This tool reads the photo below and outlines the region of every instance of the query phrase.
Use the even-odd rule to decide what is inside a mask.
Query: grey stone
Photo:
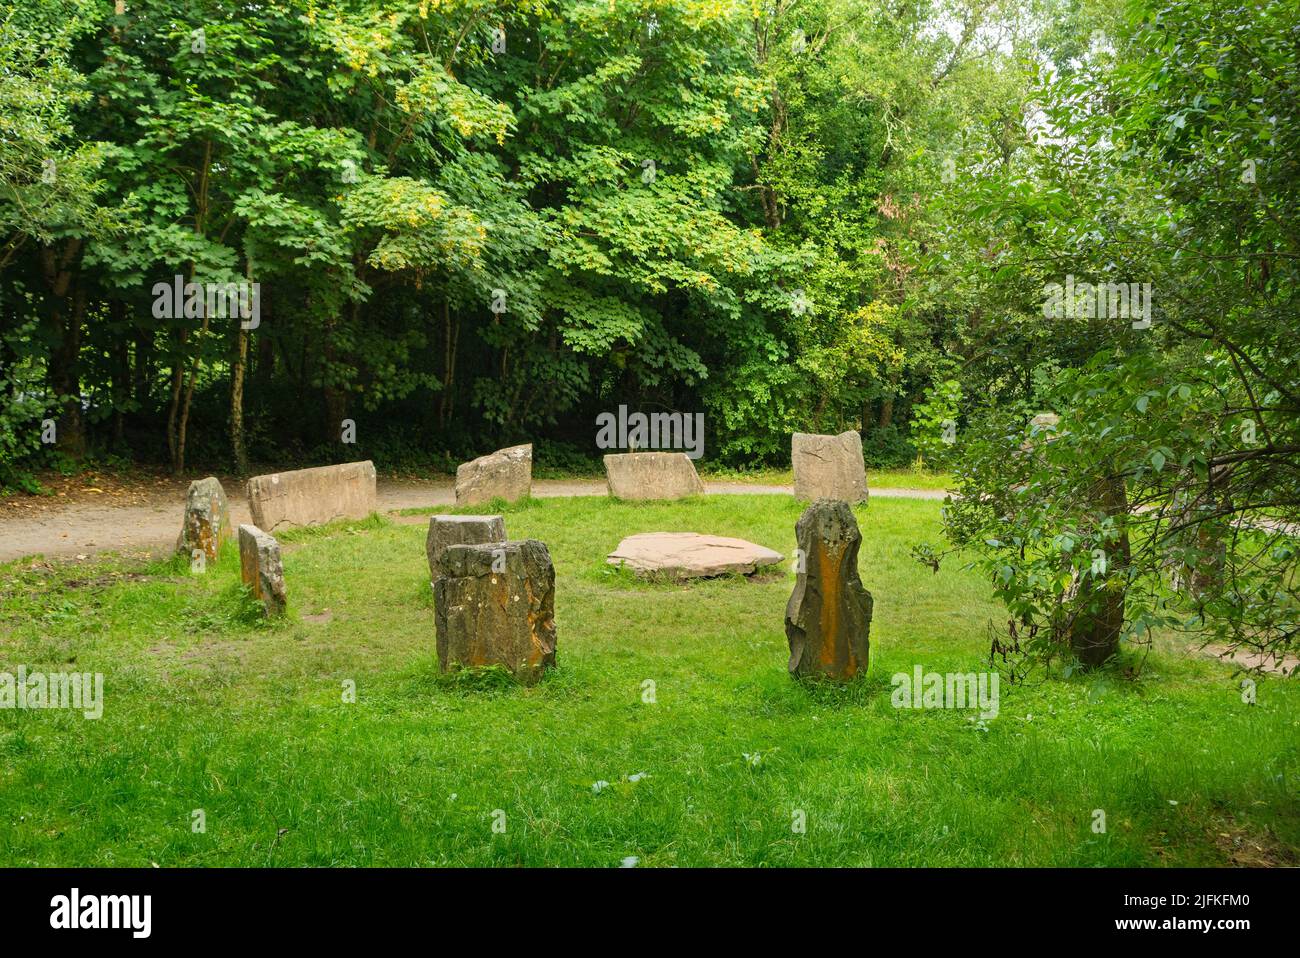
[[[436,576],[436,564],[443,551],[451,545],[496,543],[506,541],[504,518],[500,515],[433,515],[430,520],[426,541],[426,554],[429,566],[431,582]]]
[[[798,569],[795,588],[786,608],[785,627],[790,650],[789,671],[795,677],[847,681],[864,672],[868,666],[870,626],[873,612],[873,598],[863,585],[857,568],[861,536],[853,511],[845,501],[820,499],[808,506],[796,524]]]
[[[284,613],[287,602],[287,591],[282,567],[280,547],[276,539],[254,525],[241,524],[238,531],[242,581],[263,604],[267,615],[279,615]]]
[[[609,493],[612,497],[625,500],[672,500],[703,494],[705,490],[691,459],[684,452],[638,452],[621,454],[608,454],[603,457]]]
[[[442,672],[464,667],[503,666],[523,683],[531,684],[556,662],[556,632],[554,616],[554,570],[546,545],[536,539],[490,544],[448,546],[438,559],[434,584],[437,651]]]
[[[460,506],[485,504],[496,498],[511,502],[531,495],[532,459],[532,443],[501,449],[458,466],[455,485],[456,504]]]
[[[363,519],[377,510],[376,472],[372,462],[362,461],[258,476],[248,480],[247,489],[250,510],[255,526],[270,532],[284,526],[304,526],[322,524],[344,518]]]
[[[625,565],[641,575],[659,574],[676,579],[711,577],[729,573],[752,574],[761,568],[783,561],[780,553],[742,539],[693,533],[654,532],[638,534],[624,538],[615,551],[608,555],[607,562],[612,565]]]
[[[220,481],[213,476],[192,482],[188,488],[182,528],[177,545],[177,551],[192,555],[194,550],[201,549],[209,560],[216,560],[221,544],[229,537],[231,529],[227,499]]]
[[[823,498],[856,503],[867,501],[868,492],[861,438],[856,431],[847,431],[838,435],[826,435],[795,433],[792,438],[792,462],[794,477],[794,494],[796,499],[812,501]]]

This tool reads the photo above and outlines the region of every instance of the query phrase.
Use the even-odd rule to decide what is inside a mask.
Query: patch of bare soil
[[[1281,675],[1300,675],[1300,657],[1293,654],[1283,654],[1275,652],[1268,653],[1242,648],[1232,649],[1224,645],[1210,644],[1203,647],[1204,653],[1249,670],[1266,672]]]
[[[1232,820],[1225,820],[1217,824],[1213,842],[1223,856],[1226,863],[1234,867],[1256,868],[1261,867],[1293,867],[1300,863],[1295,851],[1282,843],[1268,830],[1250,830]]]

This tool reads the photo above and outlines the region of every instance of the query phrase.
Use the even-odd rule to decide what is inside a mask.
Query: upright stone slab
[[[456,504],[460,506],[484,504],[496,498],[512,501],[531,495],[532,443],[501,449],[458,466],[455,487]]]
[[[789,670],[794,677],[846,681],[867,670],[873,599],[860,580],[857,563],[861,537],[853,512],[845,501],[820,499],[806,509],[796,524],[799,563],[795,589],[786,607],[785,628],[790,649]]]
[[[267,615],[279,615],[284,613],[287,602],[287,592],[282,568],[280,548],[277,540],[254,525],[241,524],[238,529],[242,580],[263,604]]]
[[[281,527],[317,525],[344,518],[365,518],[377,510],[377,486],[375,469],[371,460],[256,476],[247,482],[247,492],[253,524],[269,533]]]
[[[705,490],[691,459],[684,452],[637,452],[621,454],[610,454],[603,457],[609,493],[612,497],[625,500],[673,500],[703,494]]]
[[[437,576],[437,561],[445,549],[452,545],[497,543],[506,542],[504,520],[501,515],[437,515],[431,516],[426,541],[426,553],[432,582]]]
[[[792,462],[794,477],[794,494],[797,499],[813,501],[824,498],[854,503],[867,501],[868,493],[861,439],[856,431],[848,431],[837,435],[826,435],[795,433],[792,438]]]
[[[490,544],[449,546],[438,559],[434,584],[437,651],[443,673],[459,667],[502,665],[527,685],[537,681],[546,669],[554,666],[556,658],[556,631],[554,617],[554,570],[546,545],[536,539]]]
[[[230,519],[227,499],[220,481],[213,476],[191,482],[187,492],[183,524],[176,550],[191,556],[194,549],[201,549],[209,560],[215,559],[222,543],[230,534]]]

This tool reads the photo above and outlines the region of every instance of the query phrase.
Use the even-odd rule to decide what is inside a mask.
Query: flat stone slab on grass
[[[623,539],[616,550],[607,556],[607,563],[614,565],[625,564],[641,576],[659,575],[679,579],[712,577],[732,573],[749,575],[783,560],[782,554],[743,539],[694,533],[653,532],[633,535]]]
[[[796,499],[810,501],[824,498],[855,503],[867,501],[868,497],[864,459],[860,435],[853,430],[836,435],[794,433],[792,439],[792,463],[794,478],[794,494]]]
[[[625,500],[668,500],[703,494],[705,490],[690,458],[683,452],[645,452],[641,453],[609,454],[603,457],[609,493],[612,497]]]
[[[435,515],[430,518],[426,542],[426,554],[429,566],[431,581],[436,578],[438,558],[450,545],[467,545],[506,542],[506,536],[503,515]]]
[[[457,506],[485,504],[497,498],[511,502],[531,495],[533,448],[530,443],[501,449],[459,465],[457,469],[455,485],[455,497]]]
[[[305,526],[323,524],[342,518],[362,519],[377,511],[376,471],[371,461],[357,462],[276,473],[254,477],[246,483],[249,505],[254,525],[269,533],[283,526]]]

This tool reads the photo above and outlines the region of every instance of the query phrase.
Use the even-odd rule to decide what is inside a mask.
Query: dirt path
[[[50,500],[8,502],[0,512],[0,562],[33,555],[85,558],[107,551],[154,556],[173,548],[179,531],[187,480],[158,479],[126,488],[110,486],[69,489]],[[378,484],[378,511],[386,514],[405,509],[450,506],[454,504],[453,480],[380,480]],[[533,495],[542,498],[607,495],[604,480],[534,480]],[[711,480],[704,484],[709,494],[791,494],[791,487]],[[230,496],[231,518],[234,524],[252,521],[241,483],[222,480]],[[945,493],[935,490],[871,489],[871,496],[941,500]]]

